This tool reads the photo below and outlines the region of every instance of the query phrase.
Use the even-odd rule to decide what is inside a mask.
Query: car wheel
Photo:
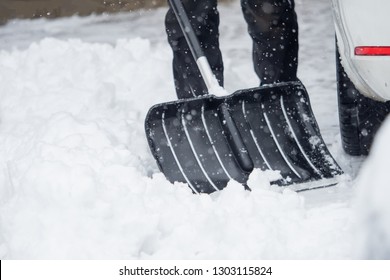
[[[375,135],[381,124],[390,111],[390,102],[379,102],[366,97],[359,92],[346,74],[342,65],[337,46],[336,47],[337,88],[338,98],[339,116],[340,128],[342,144],[343,148],[347,154],[355,156],[368,155]]]

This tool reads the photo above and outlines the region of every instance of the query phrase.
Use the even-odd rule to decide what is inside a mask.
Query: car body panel
[[[336,35],[342,64],[349,77],[359,91],[363,94],[375,100],[386,101],[390,101],[390,56],[363,56],[355,55],[354,49],[359,46],[390,46],[390,0],[372,0],[368,1],[358,0],[332,0],[335,23]]]

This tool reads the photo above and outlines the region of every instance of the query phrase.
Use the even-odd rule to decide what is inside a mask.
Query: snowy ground
[[[366,231],[356,205],[363,205],[365,201],[356,197],[355,181],[362,159],[347,157],[340,148],[335,87],[334,33],[329,0],[300,0],[296,3],[300,24],[300,61],[299,76],[308,88],[314,111],[326,142],[332,153],[347,173],[347,179],[336,187],[298,194],[292,191],[278,192],[270,190],[259,173],[254,174],[249,183],[253,191],[249,193],[233,183],[220,194],[194,196],[186,186],[169,184],[158,170],[148,149],[143,127],[146,112],[153,104],[175,99],[171,70],[171,52],[166,42],[163,24],[165,9],[127,14],[68,18],[55,20],[13,21],[0,28],[0,176],[0,259],[281,259],[352,259],[368,256],[375,257],[375,252],[367,255],[361,241]],[[225,66],[226,88],[229,92],[258,85],[251,63],[251,44],[237,1],[228,5],[221,5],[221,43]]]

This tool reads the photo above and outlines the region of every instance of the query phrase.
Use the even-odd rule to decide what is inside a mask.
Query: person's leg
[[[168,41],[173,51],[173,72],[177,96],[180,98],[187,98],[207,94],[207,89],[187,43],[174,14],[173,10],[170,8],[166,16],[165,23]],[[209,62],[211,67],[221,86],[223,85],[223,69],[222,56],[219,47],[219,34],[218,30],[219,22],[219,14],[217,10],[217,0],[181,0],[187,12],[189,18],[200,42],[202,48]]]
[[[294,8],[294,0],[241,0],[244,17],[248,25],[248,31],[253,41],[253,60],[256,73],[260,79],[261,85],[279,82],[292,81],[297,80],[298,50],[298,30],[297,17]]]

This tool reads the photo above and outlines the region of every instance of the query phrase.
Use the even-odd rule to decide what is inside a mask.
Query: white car
[[[373,0],[369,1],[359,0],[332,0],[335,25],[337,46],[336,48],[337,76],[339,100],[340,127],[343,145],[346,152],[352,155],[363,155],[368,154],[375,134],[381,124],[390,111],[390,14],[390,0]]]

